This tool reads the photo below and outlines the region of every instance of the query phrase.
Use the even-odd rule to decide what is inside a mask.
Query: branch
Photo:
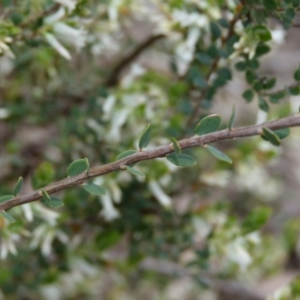
[[[241,14],[239,12],[231,21],[229,26],[227,35],[221,39],[221,43],[222,47],[227,43],[230,38],[234,33],[234,27],[237,21],[241,18]],[[193,124],[195,120],[196,117],[199,116],[201,107],[200,105],[200,101],[198,101],[198,105],[195,107],[193,112],[190,116],[187,122],[186,128],[190,128]],[[206,82],[208,82],[212,74],[214,73],[218,66],[218,64],[220,60],[220,56],[217,56],[214,60],[206,76],[205,77]],[[203,89],[201,95],[204,96],[207,90],[208,89]]]
[[[113,87],[114,86],[118,83],[118,79],[119,75],[123,69],[127,66],[140,54],[147,48],[151,46],[153,43],[162,38],[166,36],[163,34],[157,34],[159,35],[151,36],[148,38],[134,49],[133,51],[123,58],[117,63],[108,79],[106,80],[105,85],[105,86],[109,87]]]
[[[163,157],[173,152],[173,144],[169,144],[150,150],[140,151],[132,155],[111,163],[101,166],[97,166],[90,169],[88,175],[86,171],[74,177],[69,177],[52,184],[43,189],[50,195],[68,188],[71,187],[77,186],[92,178],[114,172],[114,171],[123,170],[125,166],[138,163],[139,162]],[[195,136],[177,141],[182,149],[191,148],[201,146],[218,141],[260,135],[264,126],[272,130],[282,129],[283,128],[300,126],[300,114],[295,115],[291,116],[274,121],[268,122],[258,125],[235,128],[231,130],[226,129],[201,136]],[[20,205],[36,201],[42,198],[41,190],[37,190],[27,195],[22,196],[18,196],[10,200],[0,203],[0,211],[7,210]]]

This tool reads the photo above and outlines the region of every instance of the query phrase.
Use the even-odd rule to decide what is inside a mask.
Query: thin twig
[[[140,151],[130,156],[114,162],[101,166],[94,167],[90,169],[89,174],[85,172],[73,177],[69,177],[45,187],[44,189],[48,194],[52,194],[58,192],[67,188],[77,186],[92,178],[110,173],[119,170],[123,170],[125,165],[129,165],[148,160],[164,157],[173,152],[173,144],[169,144],[167,145],[161,146],[155,149],[144,151]],[[226,129],[201,136],[195,136],[178,141],[181,149],[185,149],[199,146],[203,146],[207,144],[223,140],[246,137],[251,136],[260,135],[264,126],[272,130],[290,127],[300,126],[300,113],[292,116],[269,122],[260,125],[256,125],[245,127],[241,127],[230,130]],[[39,190],[23,196],[19,196],[7,201],[0,203],[0,210],[7,210],[20,205],[36,201],[42,198],[41,190]]]
[[[105,82],[105,86],[110,87],[117,85],[119,77],[120,74],[123,69],[131,63],[132,63],[135,58],[139,55],[146,49],[152,45],[155,42],[160,39],[165,37],[165,35],[163,34],[159,34],[157,35],[151,36],[145,40],[145,41],[140,44],[130,53],[126,56],[121,59],[116,65],[112,71],[109,77]]]

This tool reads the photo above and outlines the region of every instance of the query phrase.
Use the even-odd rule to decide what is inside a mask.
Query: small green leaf
[[[50,202],[51,200],[49,194],[43,189],[41,190],[42,194],[44,200]]]
[[[151,124],[149,124],[144,132],[141,137],[139,143],[139,148],[142,149],[146,147],[149,143],[151,136],[151,130],[152,132]]]
[[[261,96],[259,96],[259,108],[264,111],[267,112],[269,111],[269,106],[265,99]]]
[[[133,174],[137,176],[145,177],[145,174],[129,166],[125,166],[128,171]]]
[[[212,114],[213,115],[209,115],[200,120],[200,121],[196,126],[194,130],[195,134],[200,135],[207,134],[213,132],[214,132],[217,130],[221,123],[221,119],[220,115]]]
[[[256,48],[255,56],[256,58],[264,55],[270,51],[271,49],[268,45],[264,44],[259,44]]]
[[[276,78],[274,77],[275,78],[271,78],[264,83],[263,86],[264,89],[270,89],[274,87],[276,83]]]
[[[291,95],[295,96],[300,94],[300,87],[298,86],[292,86],[294,87],[290,87],[289,90],[290,95]]]
[[[85,158],[86,163],[87,167],[87,175],[89,175],[90,168],[90,164],[89,163],[88,158]]]
[[[104,195],[106,194],[106,190],[102,187],[92,183],[88,184],[85,184],[82,186],[85,190],[91,194],[96,195]]]
[[[251,102],[252,101],[254,97],[254,92],[250,89],[248,89],[244,91],[242,95],[244,99],[248,102]]]
[[[18,193],[19,194],[20,191],[22,187],[23,182],[23,178],[21,177],[20,176],[17,182],[13,192],[13,193],[15,197]]]
[[[241,226],[243,233],[246,234],[260,229],[269,219],[273,210],[269,207],[259,207],[257,208],[256,208],[252,211],[250,213],[243,222]]]
[[[16,220],[8,213],[4,211],[0,211],[0,214],[7,220],[11,223],[14,223]]]
[[[232,163],[232,159],[225,154],[219,150],[213,147],[214,146],[206,145],[205,148],[207,148],[212,155],[213,155],[220,160],[227,162],[231,164]]]
[[[172,154],[168,154],[166,157],[170,162],[178,166],[187,167],[189,167],[195,165],[196,163],[195,159],[191,156],[184,154],[180,153],[182,154],[177,155],[174,153],[170,153]]]
[[[243,61],[239,61],[241,62],[237,62],[235,65],[235,69],[238,71],[245,71],[247,66],[245,62]]]
[[[137,150],[127,150],[119,154],[116,158],[116,160],[119,160],[129,156],[137,152],[135,151]]]
[[[1,196],[0,199],[0,203],[3,202],[7,201],[14,198],[14,195],[3,195],[5,196]]]
[[[181,149],[179,144],[177,140],[173,137],[171,137],[173,145],[173,148],[176,155],[182,154],[181,153]]]
[[[221,36],[221,31],[219,27],[215,22],[211,22],[210,25],[210,30],[213,37],[218,38]]]
[[[236,105],[234,104],[233,103],[231,116],[230,118],[228,127],[230,131],[231,130],[232,130],[234,124],[235,118],[235,109]]]
[[[294,73],[294,78],[296,81],[300,81],[300,65],[298,68]]]
[[[88,169],[89,166],[88,165],[86,159],[80,159],[72,162],[69,166],[67,170],[67,175],[70,176],[75,176],[79,174]]]
[[[277,7],[276,1],[274,0],[263,0],[263,4],[266,9],[271,10],[275,10]]]
[[[266,42],[272,39],[272,37],[270,31],[268,30],[266,26],[262,25],[255,25],[253,28],[254,35],[261,41],[264,42]],[[271,0],[267,0],[269,1]]]
[[[50,208],[55,208],[60,207],[64,205],[63,201],[58,198],[54,197],[50,197],[50,201],[45,200],[44,197],[42,200],[41,198],[41,203]]]
[[[250,70],[247,70],[245,76],[246,76],[246,80],[248,84],[252,84],[256,78],[256,76],[254,72]]]
[[[279,146],[281,143],[279,137],[271,130],[267,128],[264,127],[262,128],[263,132],[262,137],[268,141],[272,144],[276,146]]]
[[[284,128],[272,131],[281,139],[281,140],[287,137],[290,133],[290,128],[288,127],[289,128]]]

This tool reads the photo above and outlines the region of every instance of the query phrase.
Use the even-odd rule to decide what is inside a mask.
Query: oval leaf
[[[262,127],[263,132],[262,137],[266,140],[270,142],[272,144],[276,146],[279,146],[281,143],[279,138],[273,131],[269,129],[264,127],[263,129]]]
[[[235,109],[236,105],[234,104],[233,103],[231,116],[230,118],[228,127],[230,131],[231,130],[232,130],[234,124],[235,118]]]
[[[85,190],[91,194],[96,195],[104,195],[106,194],[106,190],[102,187],[92,183],[88,184],[84,184],[83,187]]]
[[[0,214],[7,220],[11,223],[14,223],[16,220],[8,213],[4,211],[0,211]]]
[[[88,169],[89,166],[88,165],[86,159],[80,159],[72,162],[69,166],[67,170],[67,175],[70,176],[75,176],[79,174]]]
[[[151,124],[149,124],[146,129],[142,135],[142,137],[140,139],[139,144],[139,148],[142,149],[146,147],[149,143],[151,136],[151,130],[152,132]]]
[[[172,163],[178,166],[187,167],[189,167],[195,165],[196,163],[195,159],[191,156],[184,154],[180,153],[182,154],[177,155],[174,153],[172,153],[166,156],[166,158]]]
[[[280,138],[278,139],[283,139],[287,137],[290,133],[290,128],[288,127],[289,128],[284,128],[276,130],[274,130],[274,133]]]
[[[220,160],[230,163],[232,163],[232,159],[225,154],[219,150],[213,147],[214,146],[207,145],[204,147],[208,149],[210,153]]]
[[[64,205],[63,201],[58,198],[54,197],[50,197],[50,201],[46,201],[43,197],[43,199],[41,199],[41,203],[50,208],[55,208],[60,207]]]
[[[128,171],[133,174],[137,176],[145,177],[145,174],[131,167],[127,166],[125,166]]]
[[[18,193],[19,194],[20,191],[22,187],[23,182],[23,178],[21,177],[20,176],[17,182],[13,192],[13,193],[15,197]]]
[[[43,189],[41,190],[43,198],[43,199],[48,202],[52,201],[51,200],[49,194]]]
[[[171,137],[173,145],[173,148],[176,155],[180,155],[181,153],[181,149],[179,144],[177,140],[173,137]]]
[[[221,123],[221,119],[220,115],[213,114],[205,117],[197,124],[194,130],[195,134],[200,135],[207,134],[213,132],[214,132],[217,130]]]
[[[1,196],[0,199],[0,203],[3,202],[5,202],[6,201],[14,198],[14,195],[3,195],[5,196]]]
[[[137,152],[134,150],[127,150],[119,154],[116,158],[116,160],[119,160],[129,156]]]

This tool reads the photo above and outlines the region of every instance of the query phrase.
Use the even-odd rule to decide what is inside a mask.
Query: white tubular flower
[[[26,204],[25,204],[21,206],[22,209],[25,216],[26,220],[30,222],[33,221],[33,214],[32,210],[31,205],[30,203]]]
[[[6,55],[10,58],[15,58],[15,56],[13,52],[12,52],[10,48],[10,47],[6,44],[10,42],[10,38],[8,37],[1,40],[0,41],[0,54],[2,54]]]
[[[16,256],[17,252],[15,245],[15,242],[19,240],[20,238],[21,237],[17,234],[9,232],[9,233],[3,236],[1,240],[0,247],[0,259],[5,259],[9,253],[10,253]]]
[[[157,181],[151,180],[148,186],[149,186],[149,188],[152,193],[161,205],[165,207],[170,207],[172,203],[172,199],[164,192],[160,186]]]
[[[107,192],[108,193],[104,196],[102,196],[101,195],[100,200],[103,206],[103,208],[100,213],[101,216],[107,221],[113,221],[113,220],[118,218],[120,215],[119,211],[114,207],[110,194]]]
[[[64,6],[69,10],[69,12],[73,11],[75,9],[77,2],[77,0],[55,0],[55,2],[56,2],[63,5]]]
[[[0,121],[2,119],[6,119],[10,114],[9,110],[4,108],[0,108]]]
[[[64,43],[71,46],[75,47],[77,51],[84,47],[86,43],[87,35],[86,31],[82,28],[78,29],[72,27],[62,22],[56,22],[53,26],[53,30],[58,39]]]
[[[71,60],[71,56],[68,50],[59,42],[55,36],[49,33],[45,33],[45,37],[47,41],[60,55],[69,60]]]

